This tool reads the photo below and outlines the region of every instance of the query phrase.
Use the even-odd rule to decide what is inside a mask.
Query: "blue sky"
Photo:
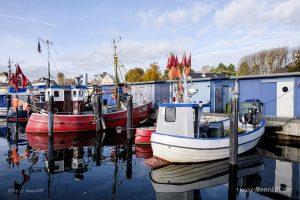
[[[35,0],[21,1],[21,0],[0,1],[0,69],[4,70],[9,57],[20,63],[31,79],[35,79],[45,74],[43,59],[46,63],[46,55],[41,56],[36,49],[38,37],[53,40],[52,54],[54,62],[52,69],[53,75],[59,71],[64,72],[68,77],[77,74],[89,73],[90,77],[98,73],[106,71],[111,73],[113,68],[112,46],[111,42],[113,38],[123,38],[119,43],[119,56],[122,63],[127,69],[134,67],[146,67],[152,62],[158,62],[161,69],[164,69],[169,51],[174,51],[180,56],[185,52],[192,52],[192,63],[195,70],[199,70],[203,65],[216,65],[220,62],[227,64],[232,63],[237,64],[242,56],[267,48],[283,46],[295,47],[300,45],[300,0],[274,0],[194,1],[175,0],[157,1],[138,0],[120,1],[95,1]]]

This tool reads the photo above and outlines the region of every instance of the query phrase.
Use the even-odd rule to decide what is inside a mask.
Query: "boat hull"
[[[211,139],[207,138],[202,138],[198,139],[194,138],[178,137],[179,136],[166,135],[158,133],[153,133],[151,139],[151,144],[153,151],[153,155],[173,163],[193,163],[209,161],[223,159],[229,157],[229,138],[227,137],[219,139],[215,138]],[[238,150],[238,154],[245,152],[255,147],[259,141],[264,132],[265,126],[265,121],[263,120],[259,127],[248,133],[243,134],[238,136],[238,141],[239,145]]]
[[[172,164],[159,169],[151,170],[150,174],[150,178],[155,191],[165,193],[172,193],[185,192],[190,191],[196,189],[200,189],[214,186],[224,184],[229,182],[229,170],[228,159],[221,160],[203,163],[187,164]],[[238,158],[237,178],[241,178],[253,174],[258,173],[263,170],[263,159],[257,154],[252,155],[244,155]]]
[[[54,114],[54,122],[53,127],[54,133],[75,132],[84,132],[95,131],[96,126],[93,114],[85,115],[64,115]],[[26,132],[31,133],[48,133],[48,114],[33,113],[30,117],[27,124],[26,128]],[[125,111],[120,111],[103,115],[104,120],[105,122],[106,128],[110,129],[114,129],[117,127],[125,127],[127,119],[127,110],[123,110]],[[151,101],[150,103],[140,106],[133,108],[133,122],[135,126],[148,117],[151,111]]]

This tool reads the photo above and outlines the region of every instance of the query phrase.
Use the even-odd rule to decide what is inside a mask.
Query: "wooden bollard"
[[[11,105],[11,97],[12,96],[8,95],[6,97],[6,114],[7,128],[7,134],[9,131],[8,127],[9,121],[9,116],[8,116]]]
[[[97,134],[101,134],[101,128],[102,112],[101,97],[100,95],[96,95],[95,98],[95,104],[94,111],[96,126],[96,132]]]
[[[53,110],[54,98],[51,94],[51,96],[49,96],[48,107],[48,153],[49,169],[50,173],[53,173],[54,168],[53,151],[54,138],[53,127],[54,119]]]
[[[133,119],[132,110],[133,108],[132,95],[128,95],[130,96],[127,96],[127,143],[127,150],[126,171],[126,177],[127,179],[131,179],[132,175],[132,146],[133,140],[132,142],[133,134]]]
[[[132,143],[133,131],[133,119],[132,110],[133,106],[132,99],[132,95],[129,95],[127,98],[127,139],[131,141]]]
[[[17,144],[19,137],[19,107],[17,102],[16,111],[16,123],[15,130],[16,128],[15,137],[15,141]],[[16,97],[19,102],[18,98],[18,94]]]
[[[231,132],[230,135],[230,143],[229,154],[230,152],[229,159],[229,164],[233,165],[237,165],[238,159],[238,108],[237,103],[238,105],[237,99],[236,97],[231,100],[231,108],[230,127]]]

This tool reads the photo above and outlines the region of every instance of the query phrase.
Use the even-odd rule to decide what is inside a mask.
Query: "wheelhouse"
[[[86,87],[82,86],[50,86],[52,87],[46,89],[45,94],[46,108],[47,110],[49,99],[51,95],[54,97],[54,111],[60,113],[79,114],[79,113],[84,111],[84,94],[87,89]]]
[[[199,131],[199,121],[201,113],[201,109],[198,104],[190,103],[164,103],[159,105],[159,110],[157,122],[157,128],[156,132],[161,134],[174,135],[181,137],[188,137],[193,138],[198,135]]]

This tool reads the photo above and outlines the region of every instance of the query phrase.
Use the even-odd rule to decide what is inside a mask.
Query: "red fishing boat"
[[[155,133],[156,128],[154,127],[140,127],[142,128],[138,128],[136,129],[135,138],[135,144],[138,145],[150,145],[151,143],[151,136],[154,131]]]
[[[96,124],[94,118],[94,114],[90,112],[85,112],[84,101],[84,93],[87,87],[83,86],[52,86],[46,90],[46,106],[50,95],[54,95],[54,110],[57,112],[54,115],[53,122],[54,120],[53,127],[54,133],[75,132],[87,132],[96,130]],[[26,128],[26,132],[31,133],[48,133],[48,113],[33,113],[30,117],[27,124]],[[118,127],[126,127],[127,115],[127,109],[121,110],[109,113],[103,114],[105,124],[108,129],[115,129]],[[148,118],[150,114],[151,110],[152,102],[149,102],[142,105],[138,105],[133,107],[133,123],[135,127],[141,122]]]
[[[47,110],[50,95],[54,97],[53,108],[54,108],[53,129],[54,133],[79,132],[87,132],[96,130],[96,125],[94,117],[94,111],[91,107],[92,103],[89,97],[86,86],[81,85],[81,80],[82,76],[76,77],[77,82],[76,85],[68,86],[62,86],[54,85],[50,86],[50,71],[48,71],[48,81],[47,85],[48,87],[45,91],[45,109]],[[119,60],[117,54],[116,46],[114,40],[113,44],[115,55],[114,53],[115,75],[115,89],[112,93],[116,100],[116,105],[114,109],[109,108],[105,109],[105,106],[102,110],[107,110],[102,114],[106,128],[111,129],[116,129],[117,127],[126,128],[127,114],[127,110],[124,106],[122,107],[120,99],[121,88],[118,76],[118,64]],[[38,133],[36,134],[44,133],[44,134],[48,133],[48,116],[47,112],[42,110],[42,112],[32,114],[29,119],[26,128],[26,133]],[[145,102],[141,105],[134,105],[132,113],[133,117],[133,125],[135,126],[147,119],[150,114],[152,105],[152,101]],[[94,95],[102,91],[93,90]],[[41,50],[40,43],[38,47],[39,53]],[[49,44],[49,40],[43,43]],[[49,46],[47,47],[49,54]],[[40,38],[39,41],[43,41]]]

